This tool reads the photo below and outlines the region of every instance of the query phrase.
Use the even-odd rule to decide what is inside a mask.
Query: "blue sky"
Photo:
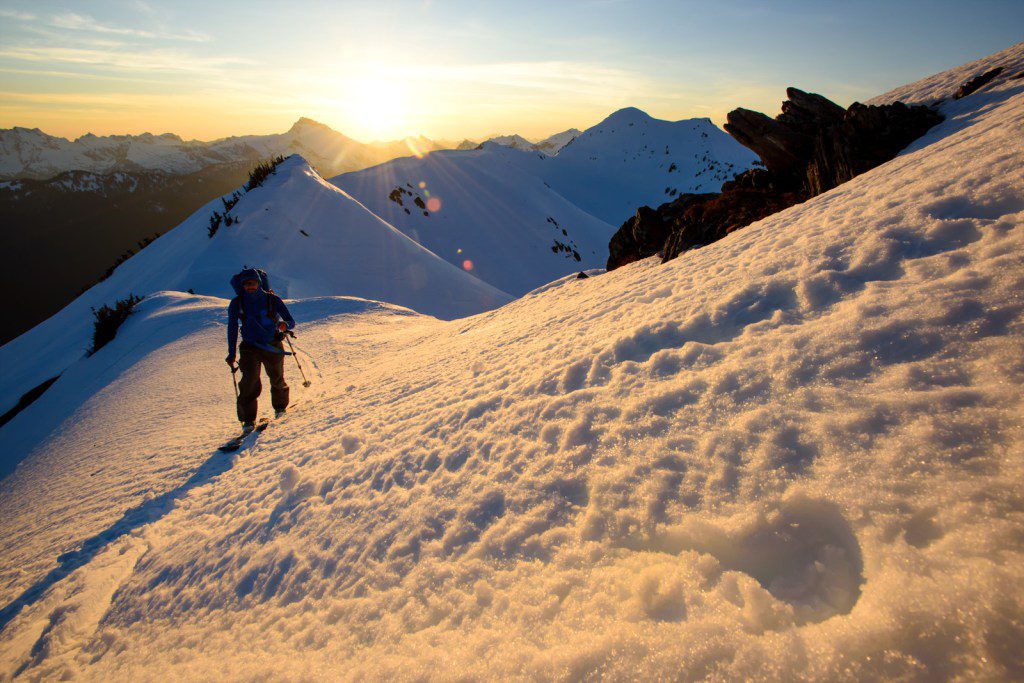
[[[570,127],[586,128],[622,106],[637,106],[662,119],[708,116],[720,124],[726,112],[738,105],[775,114],[788,84],[823,94],[844,105],[998,50],[1024,39],[1024,0],[931,1],[905,0],[672,2],[609,0],[569,2],[447,2],[440,0],[405,2],[222,2],[123,0],[68,2],[4,0],[0,4],[0,127],[27,126],[66,136],[173,131],[187,138],[209,139],[234,134],[281,132],[300,116],[310,116],[358,139],[396,138],[410,133],[453,139],[514,132],[537,138]]]

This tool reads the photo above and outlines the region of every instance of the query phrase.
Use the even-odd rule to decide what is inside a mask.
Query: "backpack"
[[[272,303],[271,295],[276,295],[269,285],[269,278],[266,272],[261,269],[255,269],[259,279],[259,286],[261,290],[268,294],[267,299],[267,313],[269,318],[276,324],[278,317]],[[238,302],[239,315],[239,319],[244,322],[245,316],[242,293],[244,293],[244,288],[242,287],[243,275],[252,270],[246,266],[243,270],[233,276],[230,281],[231,286],[236,293],[234,300]]]

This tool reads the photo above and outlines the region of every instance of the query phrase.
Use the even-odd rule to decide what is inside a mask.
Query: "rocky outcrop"
[[[801,174],[814,150],[816,137],[820,131],[841,121],[846,113],[842,108],[826,98],[791,87],[787,89],[788,100],[782,104],[782,113],[773,120],[762,113],[740,108],[728,113],[725,129],[733,138],[759,155],[767,170],[791,186],[799,184]]]
[[[954,99],[958,100],[971,94],[978,90],[990,82],[1003,71],[1003,67],[997,67],[962,84],[954,95]],[[1015,78],[1020,78],[1021,74]]]
[[[673,230],[673,222],[692,205],[717,196],[716,194],[682,194],[671,202],[662,205],[656,210],[644,205],[638,209],[636,215],[625,221],[612,238],[609,244],[609,257],[606,269],[611,270],[662,251],[662,249]]]
[[[812,197],[831,189],[893,158],[904,148],[942,120],[942,116],[926,106],[908,106],[900,102],[882,106],[869,106],[854,102],[846,111],[842,119],[823,129],[816,135],[813,152],[804,169],[803,188]]]
[[[855,103],[845,110],[820,95],[789,88],[779,116],[774,119],[745,109],[737,109],[728,114],[725,130],[737,140],[758,154],[778,184],[792,190],[799,189],[812,196],[822,193],[894,157],[901,150],[941,120],[941,116],[926,106],[909,107],[899,102],[881,106],[871,106]]]
[[[781,192],[770,189],[755,189],[751,187],[736,187],[720,194],[704,195],[707,199],[695,202],[673,222],[673,228],[666,241],[662,252],[664,261],[671,260],[687,250],[717,241],[732,232],[804,200],[803,194],[793,192]]]
[[[730,112],[724,129],[739,142],[759,155],[765,168],[752,169],[723,184],[720,194],[684,194],[656,209],[642,207],[620,227],[609,243],[608,270],[658,253],[667,261],[694,247],[714,242],[735,230],[829,190],[895,157],[899,152],[942,119],[933,109],[923,106],[908,106],[899,102],[881,106],[869,106],[854,102],[847,110],[820,95],[789,87],[781,114],[773,119],[761,113],[741,108]]]

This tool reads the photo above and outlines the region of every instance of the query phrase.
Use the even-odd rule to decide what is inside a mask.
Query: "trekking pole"
[[[307,388],[311,386],[311,382],[306,377],[293,347],[291,340],[291,338],[295,336],[293,332],[287,331],[285,334],[285,338],[288,343],[291,353],[296,362],[301,375],[303,378],[303,386]]]
[[[230,366],[236,400],[237,400],[239,396],[239,392],[237,380],[235,375],[239,367],[233,364]]]

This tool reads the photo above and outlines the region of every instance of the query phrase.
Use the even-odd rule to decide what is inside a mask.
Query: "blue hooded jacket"
[[[285,353],[276,338],[277,315],[286,323],[288,330],[294,329],[295,321],[282,300],[277,296],[260,288],[254,293],[247,293],[241,287],[241,282],[251,279],[264,283],[257,269],[246,269],[236,277],[238,296],[232,300],[228,308],[228,335],[229,355],[234,356],[236,348],[240,310],[244,312],[241,325],[243,342],[276,353]]]

